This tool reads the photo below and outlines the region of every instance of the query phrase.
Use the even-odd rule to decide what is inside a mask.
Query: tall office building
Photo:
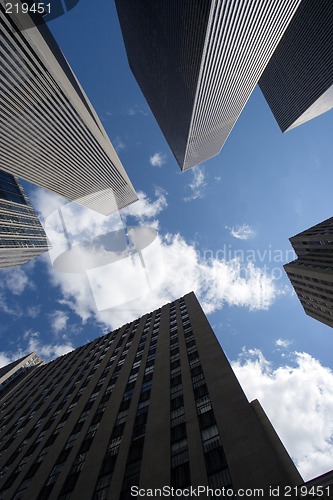
[[[18,266],[43,253],[49,250],[49,246],[47,238],[43,228],[34,210],[25,194],[23,189],[17,178],[12,175],[0,170],[0,269],[10,267]]]
[[[331,0],[303,0],[267,66],[259,82],[260,87],[282,131],[289,130],[333,108],[333,4]]]
[[[295,486],[303,481],[258,402],[248,402],[195,296],[191,293],[35,370],[1,400],[0,465],[2,472],[2,499],[9,499],[126,499],[135,497],[139,487],[147,492],[144,498],[162,496],[152,491],[167,486],[179,489],[203,486],[219,491],[225,488],[229,496],[239,488],[264,488],[268,499],[268,488],[280,485]],[[206,492],[200,493],[199,498],[215,497]]]
[[[329,326],[333,327],[333,217],[332,217],[290,238],[290,242],[299,258],[294,261],[283,266],[306,313],[310,316],[320,321]]]
[[[255,0],[180,0],[169,2],[162,0],[115,0],[130,67],[181,169],[186,170],[218,154],[222,147],[275,49],[301,0]]]
[[[33,370],[37,366],[44,364],[44,361],[34,352],[33,352],[5,366],[0,368],[0,395],[4,395],[6,390],[8,389],[12,390],[14,386],[18,383],[27,372]]]
[[[0,168],[15,175],[106,215],[119,209],[137,200],[135,191],[97,115],[46,25],[41,20],[37,27],[28,14],[16,13],[16,7],[12,8],[13,15],[5,14],[4,3],[0,4],[0,30],[1,42],[0,65]]]

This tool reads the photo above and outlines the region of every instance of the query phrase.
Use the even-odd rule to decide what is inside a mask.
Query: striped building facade
[[[15,175],[106,215],[120,209],[137,200],[135,191],[97,115],[47,27],[43,22],[35,26],[28,14],[19,14],[6,15],[2,3],[0,9],[0,90],[0,168]]]
[[[280,128],[284,132],[310,120],[332,109],[333,105],[333,2],[329,0],[302,0],[301,4],[267,66],[259,82],[260,87]]]
[[[130,67],[181,169],[186,170],[218,154],[226,140],[297,8],[301,0],[194,0],[190,2],[186,0],[165,1],[161,0],[115,0]]]

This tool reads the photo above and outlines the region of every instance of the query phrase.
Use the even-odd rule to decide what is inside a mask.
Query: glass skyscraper
[[[16,13],[16,7],[12,9],[13,15],[5,14],[4,3],[0,4],[0,90],[0,168],[6,171],[106,215],[116,211],[137,200],[137,195],[97,115],[48,28],[41,18],[36,26],[28,14]]]
[[[49,250],[49,246],[47,238],[43,228],[21,185],[16,177],[4,171],[0,171],[0,268],[14,267],[20,265],[41,254]]]

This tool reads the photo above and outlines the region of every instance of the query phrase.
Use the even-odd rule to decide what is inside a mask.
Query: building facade
[[[329,0],[303,0],[259,81],[259,85],[269,105],[280,128],[283,132],[291,129],[333,108],[333,3]]]
[[[296,260],[285,265],[284,268],[305,311],[308,315],[320,321],[329,326],[333,327],[333,217],[332,217],[290,238],[290,241],[298,257]]]
[[[228,496],[242,488],[264,488],[268,499],[268,488],[280,485],[295,486],[303,481],[258,402],[248,402],[195,296],[191,293],[70,353],[34,370],[1,401],[0,462],[3,499],[121,499],[133,498],[140,488],[141,496],[157,498],[158,494],[149,495],[149,491],[171,486],[176,490],[199,486],[218,491],[228,490]],[[205,491],[199,498],[216,498]]]
[[[137,200],[137,195],[97,115],[46,25],[41,20],[37,27],[28,14],[19,13],[5,14],[5,7],[1,2],[0,9],[0,34],[1,38],[0,71],[0,168],[17,176],[106,215],[116,211]]]
[[[226,140],[297,8],[301,0],[256,0],[255,2],[244,0],[181,0],[167,2],[160,0],[149,0],[133,2],[129,0],[115,0],[130,67],[181,169],[186,170],[218,154]]]
[[[17,178],[6,172],[0,170],[0,269],[17,266],[25,263],[31,259],[49,250],[49,246],[47,238],[43,228],[34,210],[25,194],[23,189]]]
[[[322,498],[328,500],[333,500],[333,470],[319,476],[308,481],[303,485],[299,489],[300,493],[299,498],[313,499],[317,499]],[[306,496],[304,493],[306,492],[310,493]]]
[[[0,397],[4,396],[6,390],[12,390],[13,388],[23,376],[27,374],[27,371],[31,370],[37,366],[44,364],[44,361],[34,352],[21,358],[1,368],[0,369]]]

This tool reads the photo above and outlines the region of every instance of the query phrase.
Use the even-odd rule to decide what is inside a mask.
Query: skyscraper
[[[282,131],[289,130],[333,108],[333,4],[331,0],[303,0],[259,81],[259,85]]]
[[[170,486],[178,491],[182,488],[204,486],[217,491],[228,490],[228,496],[242,488],[260,488],[267,492],[261,496],[268,499],[268,488],[280,485],[295,486],[303,481],[258,402],[248,402],[195,296],[191,293],[70,353],[36,369],[0,401],[2,414],[0,439],[3,500],[11,498],[32,499],[125,499],[135,497],[139,487],[146,491]],[[162,496],[148,493],[144,498]],[[198,497],[207,499],[206,490]]]
[[[333,217],[332,217],[290,238],[290,241],[298,257],[295,261],[289,263],[284,266],[292,285],[300,300],[306,314],[320,321],[329,326],[333,327]]]
[[[49,250],[49,246],[47,238],[43,228],[34,210],[25,194],[23,189],[17,178],[12,175],[0,170],[0,268],[13,267],[22,264],[39,255]]]
[[[1,368],[0,369],[0,393],[1,397],[5,392],[8,389],[12,390],[13,386],[17,386],[16,385],[28,371],[33,370],[37,366],[44,364],[44,361],[34,352],[33,352]]]
[[[138,199],[134,189],[97,115],[46,25],[41,21],[36,27],[28,14],[15,13],[16,8],[12,9],[13,15],[5,14],[5,8],[1,2],[0,9],[0,33],[1,37],[0,72],[0,168],[40,186],[84,205],[105,215],[120,209]]]
[[[261,75],[301,0],[255,0],[180,0],[169,2],[161,0],[141,0],[134,2],[127,0],[115,0],[130,67],[181,169],[185,170],[218,154]]]

